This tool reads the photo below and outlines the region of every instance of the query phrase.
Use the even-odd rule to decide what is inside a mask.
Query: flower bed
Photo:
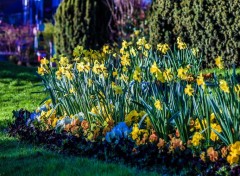
[[[240,153],[239,144],[239,125],[240,103],[239,99],[240,87],[235,69],[230,73],[218,76],[214,73],[202,73],[201,68],[201,57],[196,49],[191,49],[178,37],[176,48],[172,50],[165,44],[158,44],[156,50],[144,38],[136,39],[131,42],[123,41],[121,48],[105,45],[101,51],[86,50],[79,46],[74,50],[72,61],[65,57],[50,60],[57,63],[57,67],[51,67],[48,60],[42,59],[38,72],[43,81],[45,88],[49,93],[50,99],[46,99],[43,105],[34,112],[20,111],[15,113],[16,120],[10,129],[10,133],[30,141],[43,144],[52,149],[66,153],[77,154],[90,157],[94,157],[108,161],[123,161],[142,168],[153,168],[164,174],[164,168],[181,172],[182,165],[186,166],[188,174],[224,174],[229,173],[233,175],[239,175],[239,157]],[[221,57],[216,57],[215,62],[220,70],[225,67]]]

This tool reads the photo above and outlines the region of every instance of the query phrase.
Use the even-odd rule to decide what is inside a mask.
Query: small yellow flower
[[[75,93],[76,91],[73,87],[68,91],[71,93]]]
[[[50,62],[45,58],[42,58],[44,59],[40,59],[42,60],[40,61],[42,65],[46,65]]]
[[[223,57],[219,56],[215,59],[215,63],[219,69],[223,69],[224,68],[222,62],[222,58]]]
[[[158,71],[157,72],[155,76],[157,79],[159,81],[163,83],[165,82],[165,80],[162,72],[160,70]]]
[[[159,71],[159,67],[158,69],[157,65],[155,61],[154,62],[150,69],[150,73],[155,74]]]
[[[192,138],[191,144],[192,143],[194,147],[195,145],[195,147],[200,145],[200,141],[204,139],[204,138],[201,133],[197,132],[195,132]]]
[[[109,54],[110,53],[110,49],[109,45],[104,45],[102,49],[104,54]]]
[[[220,80],[219,83],[220,89],[226,93],[229,93],[229,88],[226,81],[224,80]]]
[[[131,46],[130,53],[131,55],[135,57],[136,57],[136,52],[134,48],[132,47]]]
[[[145,44],[144,46],[146,50],[150,50],[151,46],[149,43]]]
[[[161,103],[160,100],[156,100],[154,104],[155,108],[159,110],[162,110],[163,108]]]
[[[141,33],[140,32],[139,30],[135,30],[134,33],[135,36],[137,36]]]
[[[199,76],[197,76],[197,85],[199,86],[203,86],[203,89],[205,85],[204,78],[202,75],[202,74],[201,72]]]
[[[179,37],[178,36],[177,41],[178,49],[182,50],[187,48],[187,44],[183,42],[181,38]]]
[[[194,92],[194,90],[191,85],[187,84],[186,88],[184,90],[185,94],[189,95],[187,96],[192,96]]]
[[[198,55],[199,49],[197,48],[193,48],[192,51],[193,55],[196,57]]]
[[[185,69],[182,67],[181,67],[177,70],[178,74],[177,76],[179,76],[177,77],[183,80],[186,80],[187,78],[187,73],[188,69],[186,67]]]
[[[157,50],[161,52],[162,54],[166,54],[169,49],[170,49],[169,45],[165,43],[166,44],[161,44],[160,42],[157,46]]]
[[[115,92],[115,94],[122,94],[123,92],[122,88],[119,86],[115,85],[114,84],[113,89]]]
[[[121,80],[123,80],[126,84],[128,82],[129,78],[127,75],[123,74],[121,74],[120,79]]]
[[[42,75],[43,76],[45,72],[43,67],[38,67],[38,74]]]
[[[136,67],[136,68],[133,74],[133,79],[139,82],[141,82],[142,76],[141,75],[141,71],[140,67]]]
[[[115,71],[112,72],[113,77],[116,77],[118,74],[117,69],[115,67]]]
[[[61,57],[59,63],[61,66],[67,66],[69,62],[68,58],[66,57]]]
[[[171,68],[168,69],[167,69],[163,72],[163,76],[166,81],[171,81],[173,79],[173,75],[171,73]]]
[[[121,62],[122,66],[130,66],[130,63],[131,61],[128,54],[124,54],[126,55],[121,56]]]
[[[214,129],[212,130],[211,130],[210,139],[213,141],[217,141],[219,138],[217,134],[213,131],[214,130],[220,133],[221,132],[222,132],[221,126],[215,123],[211,123],[211,129]]]

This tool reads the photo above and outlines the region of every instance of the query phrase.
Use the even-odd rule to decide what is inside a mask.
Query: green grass
[[[29,144],[25,144],[18,141],[17,139],[1,134],[0,137],[0,176],[7,175],[17,175],[21,176],[32,175],[68,175],[66,176],[72,175],[91,176],[104,175],[129,176],[137,174],[138,175],[148,175],[153,176],[157,174],[140,171],[140,172],[133,168],[129,168],[122,165],[110,164],[95,160],[77,157],[61,155],[47,151],[39,147],[36,147]]]
[[[39,84],[39,81],[35,75],[36,71],[36,68],[30,68],[19,66],[6,62],[0,62],[0,129],[6,127],[7,122],[11,121],[12,114],[12,110],[16,110],[21,108],[25,108],[31,111],[38,107],[40,102],[47,96],[43,93],[33,94],[31,93],[34,92],[42,91],[44,87],[36,87],[35,85]]]
[[[36,146],[22,142],[15,138],[8,136],[5,132],[0,132],[0,176],[7,175],[21,175],[25,176],[30,175],[79,175],[83,176],[102,175],[120,175],[124,176],[139,175],[147,175],[152,176],[158,174],[148,172],[140,171],[134,168],[131,168],[123,165],[106,163],[101,161],[96,160],[70,156],[66,156],[45,150],[39,146]],[[33,86],[39,84],[39,80],[34,75],[36,68],[30,68],[17,66],[8,62],[0,62],[0,131],[7,127],[7,123],[12,120],[12,111],[21,108],[25,108],[31,111],[35,109],[46,96],[45,94],[31,94],[31,92],[42,91],[43,87],[35,87]]]

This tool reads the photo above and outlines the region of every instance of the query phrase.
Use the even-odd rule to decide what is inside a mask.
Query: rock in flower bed
[[[123,41],[121,47],[104,46],[101,51],[87,50],[80,46],[74,50],[72,60],[62,56],[58,59],[52,59],[58,67],[50,67],[48,59],[42,59],[38,72],[50,97],[42,106],[31,113],[22,111],[15,113],[16,120],[11,129],[11,133],[34,142],[41,143],[50,148],[66,153],[79,154],[83,156],[94,157],[108,161],[122,161],[141,168],[156,169],[163,174],[166,167],[169,172],[182,172],[182,165],[186,166],[186,173],[195,175],[202,172],[206,174],[238,174],[238,168],[240,153],[239,122],[240,108],[240,85],[234,68],[232,74],[228,71],[223,75],[218,76],[214,73],[204,73],[201,69],[201,58],[197,49],[191,49],[178,37],[176,46],[172,51],[167,44],[157,44],[156,49],[148,43],[145,38],[134,38],[132,42]],[[221,57],[217,57],[215,61],[219,70],[224,70],[224,64]]]

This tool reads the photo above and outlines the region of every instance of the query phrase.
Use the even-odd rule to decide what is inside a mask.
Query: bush
[[[204,64],[205,67],[210,67],[213,63],[213,59],[219,55],[225,58],[228,65],[235,63],[239,63],[238,59],[240,54],[240,36],[239,32],[240,26],[240,17],[237,15],[240,11],[238,7],[238,2],[233,0],[228,1],[208,0],[197,0],[193,1],[185,0],[181,1],[165,0],[157,0],[153,2],[148,18],[150,34],[150,41],[152,44],[156,44],[160,42],[164,42],[172,44],[176,41],[177,36],[181,36],[185,42],[189,43],[191,47],[196,47],[200,49],[205,57]]]
[[[60,5],[57,10],[55,17],[56,24],[55,25],[55,33],[54,37],[56,48],[56,54],[63,54],[71,56],[74,48],[78,45],[82,45],[87,48],[97,48],[102,45],[107,41],[108,37],[107,25],[108,21],[108,16],[109,11],[107,7],[100,1],[96,0],[84,0],[78,1],[68,0],[64,0]]]

